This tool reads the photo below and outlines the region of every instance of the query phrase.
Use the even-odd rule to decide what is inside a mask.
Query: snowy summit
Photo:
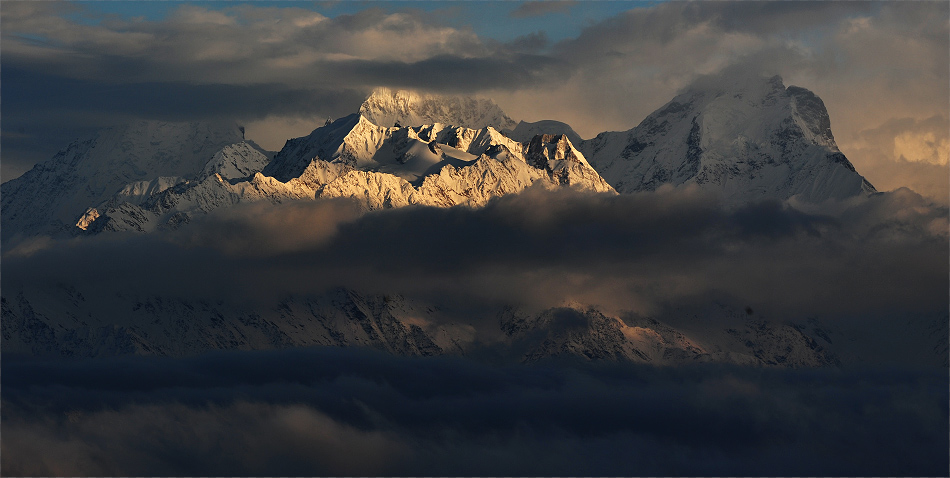
[[[369,121],[379,126],[386,127],[397,125],[406,126],[418,126],[429,124],[440,123],[472,129],[479,129],[491,127],[499,131],[511,130],[516,126],[516,122],[506,115],[499,106],[489,99],[480,99],[468,96],[455,96],[428,94],[407,90],[393,90],[383,87],[374,89],[360,107],[359,113]]]
[[[780,77],[763,78],[729,75],[702,77],[686,90],[642,121],[637,127],[625,132],[606,132],[581,144],[580,148],[603,177],[620,192],[650,191],[664,184],[680,185],[691,184],[716,193],[728,204],[740,204],[762,199],[795,199],[810,203],[820,203],[829,199],[840,199],[876,191],[838,149],[831,132],[829,116],[821,99],[807,89],[793,86],[785,87]]]

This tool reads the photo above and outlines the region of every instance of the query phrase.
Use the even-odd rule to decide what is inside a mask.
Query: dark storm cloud
[[[941,475],[947,471],[947,369],[881,368],[808,370],[772,370],[713,365],[671,368],[618,364],[489,365],[495,356],[408,358],[355,348],[319,348],[276,351],[218,352],[190,358],[131,357],[55,360],[3,356],[2,467],[3,474],[130,475],[350,475]],[[880,325],[947,308],[947,212],[906,189],[840,205],[832,216],[809,214],[770,201],[724,211],[710,198],[687,188],[618,196],[535,189],[497,199],[482,209],[413,207],[364,213],[349,200],[244,205],[195,220],[177,231],[147,235],[111,234],[43,245],[36,252],[10,251],[3,258],[2,286],[6,298],[22,285],[39,288],[72,284],[107,316],[116,295],[200,298],[239,306],[251,299],[271,303],[284,294],[316,294],[331,286],[402,293],[467,310],[469,324],[497,328],[497,315],[478,316],[486,302],[556,306],[567,298],[624,309],[653,302],[659,308],[726,298],[776,318],[818,316],[828,323],[857,314],[861,331],[889,335]],[[865,343],[872,356],[895,344],[890,336]],[[555,318],[560,327],[574,327],[580,317],[565,310]]]
[[[32,72],[4,62],[0,75],[3,88],[0,92],[4,114],[2,143],[4,175],[16,176],[36,163],[47,160],[74,140],[92,136],[98,130],[136,118],[147,118],[171,121],[230,119],[245,122],[263,118],[269,115],[288,116],[320,114],[338,118],[356,110],[365,96],[364,91],[349,89],[297,89],[278,84],[243,85],[225,84],[197,84],[182,82],[105,83],[97,81],[66,78],[58,75]]]
[[[459,358],[405,358],[359,349],[318,348],[264,352],[226,352],[185,359],[131,357],[77,361],[39,361],[5,357],[3,365],[3,474],[236,475],[284,474],[543,475],[940,475],[946,471],[948,402],[945,371],[902,369],[809,370],[789,371],[710,366],[671,369],[625,365],[562,366],[555,364],[494,366]]]
[[[465,91],[516,87],[522,82],[538,82],[554,58],[515,55],[498,42],[484,42],[469,30],[443,26],[435,16],[416,10],[392,13],[372,8],[350,15],[327,18],[315,12],[292,8],[235,7],[219,11],[184,5],[162,22],[101,22],[91,25],[72,22],[47,8],[15,4],[5,16],[5,63],[36,73],[82,79],[109,85],[177,83],[216,85],[280,85],[291,90],[363,88],[404,83],[437,90],[451,88]]]
[[[218,84],[194,84],[182,82],[105,83],[36,73],[5,65],[2,71],[2,81],[7,94],[3,95],[5,112],[14,113],[14,122],[27,112],[47,117],[58,113],[116,114],[147,117],[171,121],[184,121],[189,119],[234,118],[254,119],[269,115],[287,115],[308,113],[318,110],[341,116],[348,114],[358,107],[365,95],[362,91],[343,89],[339,91],[294,89],[279,84],[240,85]]]
[[[384,84],[405,88],[421,88],[435,91],[458,92],[471,92],[489,88],[514,89],[527,85],[533,86],[559,82],[563,76],[571,75],[571,65],[553,58],[538,55],[520,54],[509,57],[489,58],[468,58],[460,56],[442,55],[429,58],[414,63],[396,62],[356,61],[342,62],[332,66],[342,78],[352,78],[362,84]]]
[[[395,293],[449,303],[523,304],[547,308],[569,299],[614,311],[629,310],[650,314],[686,298],[723,295],[779,318],[854,315],[895,311],[929,313],[947,308],[947,211],[906,190],[874,196],[831,217],[804,213],[778,203],[757,203],[732,211],[721,210],[712,199],[688,189],[629,195],[594,195],[533,189],[521,194],[503,197],[480,209],[415,207],[362,213],[346,200],[302,202],[281,206],[255,204],[202,218],[173,233],[143,236],[113,234],[56,243],[25,257],[12,247],[4,258],[3,286],[13,292],[21,284],[40,286],[59,282],[81,285],[84,295],[107,295],[114,291],[240,301],[247,297],[271,302],[286,294],[313,294],[338,285],[372,293]]]
[[[681,260],[696,259],[720,252],[723,244],[732,241],[759,243],[812,231],[830,219],[803,215],[776,202],[752,205],[732,213],[723,212],[712,198],[690,191],[674,191],[637,195],[585,195],[566,191],[554,192],[535,187],[519,195],[506,196],[481,209],[455,208],[417,208],[373,213],[360,221],[342,226],[333,248],[352,249],[341,261],[346,261],[358,251],[371,263],[387,260],[395,270],[446,271],[471,271],[487,264],[538,267],[548,266],[574,268],[616,260],[637,261],[655,254],[677,254]],[[386,248],[372,247],[377,238],[388,238]],[[411,224],[411,233],[393,234],[404,224]],[[445,263],[440,257],[453,257]],[[419,260],[430,255],[431,260]]]
[[[273,259],[275,264],[330,268],[336,277],[345,277],[375,289],[402,288],[408,293],[425,292],[482,296],[486,299],[546,303],[571,297],[584,302],[627,308],[676,300],[684,296],[720,291],[791,314],[834,310],[854,313],[882,308],[944,309],[946,298],[946,209],[923,206],[928,203],[910,192],[873,198],[840,219],[806,214],[776,203],[759,203],[726,213],[708,198],[690,191],[670,191],[629,196],[594,196],[534,190],[515,196],[503,198],[480,210],[414,208],[373,213],[343,225],[324,253],[308,250]]]
[[[777,32],[796,31],[837,24],[845,18],[869,14],[881,6],[870,2],[788,2],[754,1],[738,3],[703,3],[683,5],[686,18],[694,22],[698,19],[710,20],[728,31],[750,31],[759,34],[773,34]]]
[[[507,46],[514,51],[519,52],[536,52],[548,46],[549,42],[547,35],[544,31],[537,31],[525,35],[519,36],[507,43]]]
[[[186,247],[201,247],[220,251],[229,256],[253,258],[279,256],[304,250],[320,250],[337,235],[340,227],[361,217],[363,212],[356,202],[345,199],[333,199],[314,203],[301,201],[293,202],[277,207],[263,202],[237,205],[206,217],[198,219],[199,226],[176,235],[173,240]],[[274,235],[275,230],[283,231]]]
[[[805,29],[819,32],[828,27],[837,25],[847,18],[872,12],[872,4],[861,2],[671,2],[648,8],[633,9],[586,29],[575,39],[569,39],[560,43],[557,49],[579,63],[598,60],[591,53],[623,52],[640,55],[645,59],[664,54],[663,49],[672,47],[679,50],[678,42],[698,33],[722,37],[734,33],[749,34],[758,39],[765,39],[785,33],[794,36]],[[708,56],[702,51],[681,51],[689,60],[702,61],[701,57]]]
[[[444,26],[436,16],[413,10],[390,14],[375,8],[331,18],[304,9],[236,7],[216,11],[183,4],[162,21],[141,21],[95,16],[81,6],[14,1],[3,8],[3,63],[2,74],[4,179],[15,177],[37,162],[47,159],[73,140],[93,134],[94,130],[135,119],[200,120],[228,117],[245,123],[275,119],[339,117],[356,111],[368,91],[377,86],[416,88],[447,92],[474,92],[494,88],[510,89],[559,81],[571,73],[571,66],[551,57],[526,54],[496,42],[484,42],[469,30]],[[267,130],[254,139],[274,149],[290,135]]]
[[[241,84],[282,83],[299,88],[330,77],[324,68],[336,61],[354,60],[415,62],[440,55],[462,55],[473,58],[488,57],[492,52],[474,34],[431,23],[434,19],[417,10],[390,14],[371,8],[354,14],[329,18],[312,11],[294,8],[257,8],[242,6],[220,10],[210,10],[183,4],[162,22],[93,19],[90,23],[74,22],[53,9],[27,4],[14,4],[5,11],[5,61],[25,63],[38,72],[57,72],[71,77],[113,83],[150,81]]]

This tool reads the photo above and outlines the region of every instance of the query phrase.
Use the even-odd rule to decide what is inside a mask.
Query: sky
[[[839,148],[880,191],[906,187],[946,204],[950,191],[947,172],[950,128],[950,50],[947,2],[384,2],[12,2],[0,5],[0,97],[2,104],[0,175],[5,182],[51,156],[74,139],[90,135],[95,129],[138,118],[170,120],[234,119],[247,126],[247,136],[270,150],[278,150],[286,139],[304,135],[327,119],[355,112],[365,95],[376,86],[491,96],[515,120],[556,119],[568,123],[586,139],[606,130],[629,130],[700,76],[736,67],[770,76],[779,73],[787,84],[809,88],[825,101]]]

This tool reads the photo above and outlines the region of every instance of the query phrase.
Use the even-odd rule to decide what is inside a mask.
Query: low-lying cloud
[[[111,234],[37,245],[31,253],[4,256],[4,297],[21,290],[68,285],[107,315],[110,296],[182,297],[236,305],[248,300],[274,304],[287,294],[316,294],[341,285],[370,293],[397,293],[447,307],[449,317],[481,327],[498,327],[493,305],[552,307],[572,301],[627,313],[664,315],[723,299],[773,319],[816,317],[832,325],[855,319],[868,335],[850,337],[883,356],[882,365],[815,370],[782,370],[710,365],[670,368],[624,364],[497,364],[493,354],[413,359],[353,347],[219,352],[184,358],[138,357],[56,360],[3,356],[2,473],[12,475],[353,475],[941,475],[947,471],[947,369],[899,367],[893,332],[903,320],[947,311],[948,212],[906,189],[834,206],[828,215],[805,212],[772,201],[728,211],[692,188],[628,195],[597,195],[537,189],[497,199],[482,209],[413,207],[367,212],[346,200],[247,205],[196,219],[177,231],[142,235]]]
[[[5,255],[3,285],[7,291],[58,283],[74,284],[92,297],[120,292],[239,301],[250,297],[272,303],[289,294],[318,294],[332,287],[346,287],[370,293],[397,293],[440,303],[470,303],[551,307],[572,301],[599,307],[611,313],[630,311],[650,316],[680,301],[723,296],[775,318],[930,313],[945,310],[947,298],[948,230],[947,210],[906,189],[840,205],[834,216],[802,212],[778,202],[752,204],[732,211],[719,208],[714,199],[689,188],[628,195],[596,195],[538,189],[497,199],[482,209],[410,207],[366,213],[347,200],[248,205],[197,218],[179,231],[149,235],[111,234],[43,244],[31,255]]]
[[[709,366],[670,369],[625,365],[560,366],[556,364],[495,366],[458,358],[405,358],[359,349],[316,348],[265,352],[227,352],[186,359],[133,357],[76,361],[35,361],[4,357],[2,470],[5,475],[276,475],[372,474],[393,475],[940,475],[946,472],[948,403],[945,371],[901,369],[826,370],[770,370]]]

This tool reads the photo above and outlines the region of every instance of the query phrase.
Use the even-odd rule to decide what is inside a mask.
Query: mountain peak
[[[535,122],[530,122],[520,121],[516,127],[507,135],[516,141],[523,142],[529,142],[535,136],[539,134],[553,134],[557,135],[564,134],[576,146],[582,142],[582,138],[567,124],[556,120],[543,120]]]
[[[766,77],[739,71],[727,71],[722,74],[701,77],[668,103],[647,117],[635,129],[619,133],[604,133],[580,146],[592,165],[620,192],[653,190],[664,184],[680,185],[690,183],[718,193],[726,204],[738,204],[764,199],[789,199],[794,197],[803,202],[816,203],[868,193],[875,191],[837,148],[831,131],[829,115],[822,101],[811,91],[795,86],[786,87],[779,76]]]
[[[702,93],[717,96],[724,94],[743,94],[761,96],[782,92],[786,89],[782,77],[778,75],[770,76],[750,73],[743,70],[727,70],[718,74],[704,75],[697,78],[685,89],[685,93]]]
[[[55,234],[70,230],[87,209],[108,199],[130,183],[164,177],[193,177],[199,174],[215,153],[227,145],[242,142],[244,138],[242,128],[235,122],[171,122],[135,121],[101,130],[90,138],[72,143],[49,160],[39,164],[23,175],[3,184],[2,205],[2,228],[4,240],[17,233],[27,236],[39,234]]]
[[[393,90],[382,86],[373,90],[360,107],[359,113],[374,124],[384,127],[401,126],[418,126],[437,123],[474,129],[492,127],[500,131],[513,129],[517,125],[492,99],[425,93],[409,90]]]

